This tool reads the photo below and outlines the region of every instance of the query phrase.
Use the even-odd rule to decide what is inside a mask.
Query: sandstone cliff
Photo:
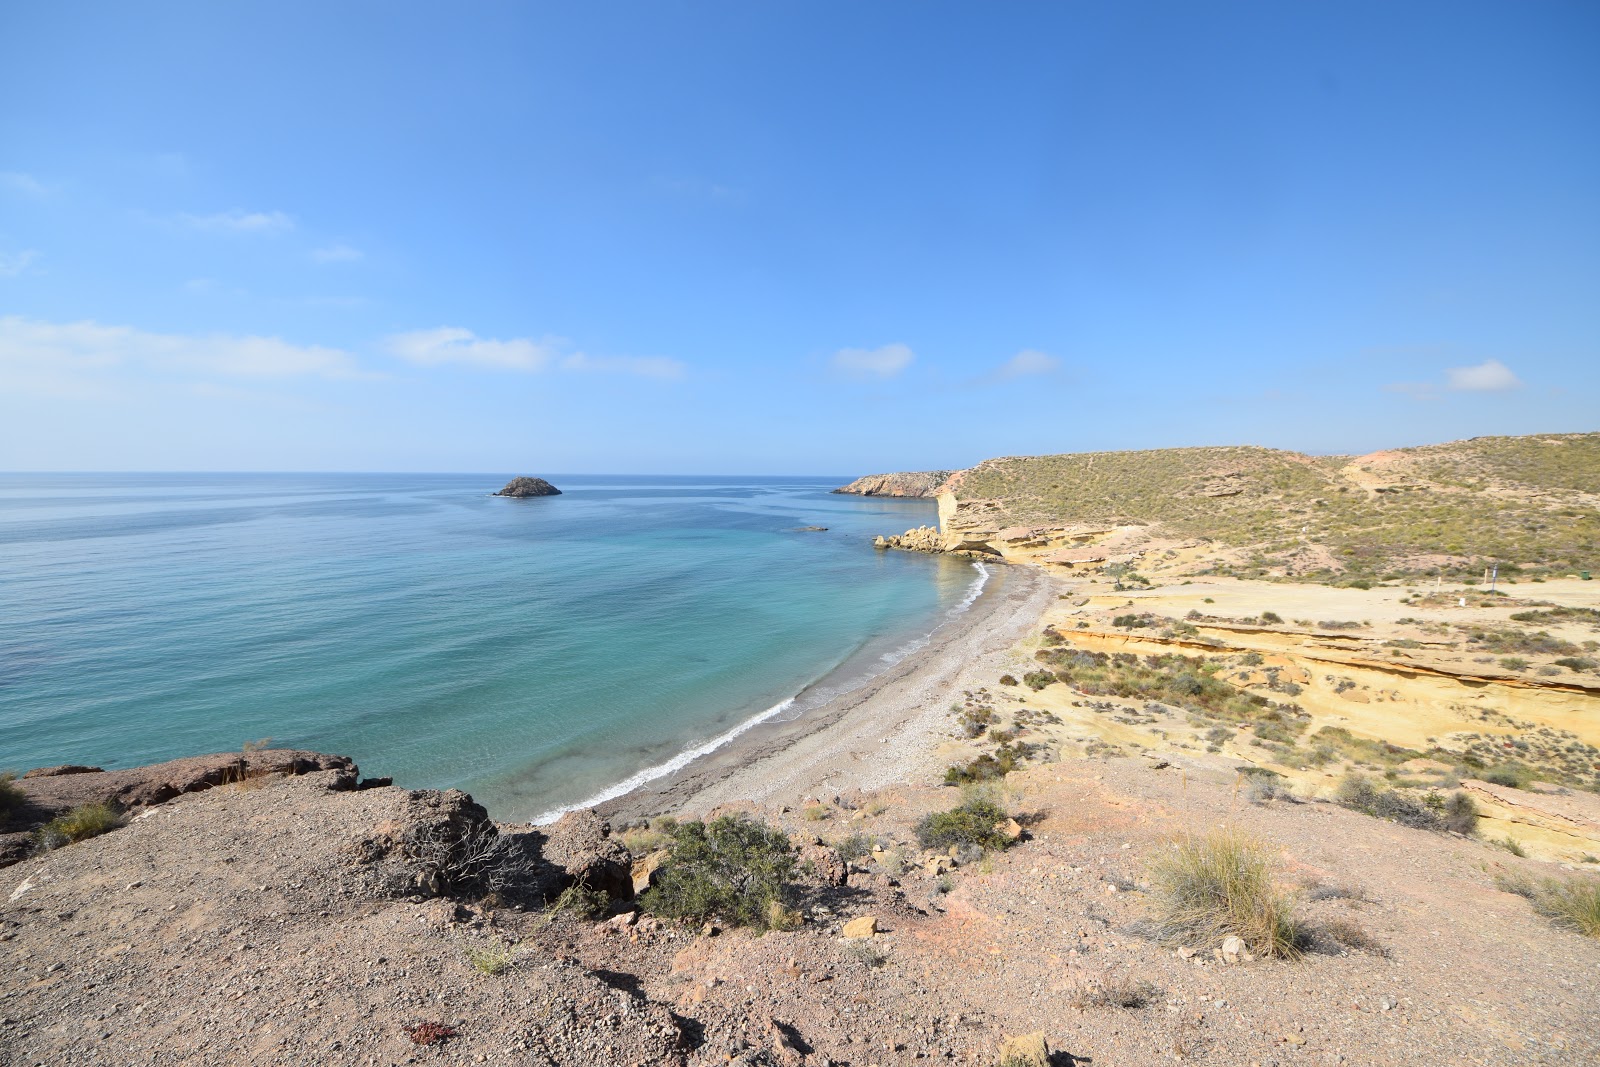
[[[924,472],[890,473],[865,476],[833,491],[834,493],[870,496],[886,496],[912,498],[928,498],[937,495],[940,486],[952,475],[951,471],[929,471]]]

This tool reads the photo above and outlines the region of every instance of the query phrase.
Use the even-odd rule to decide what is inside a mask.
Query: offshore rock
[[[518,498],[560,495],[561,491],[543,478],[519,476],[512,479],[504,488],[492,495]]]
[[[869,496],[885,496],[911,498],[930,498],[936,496],[940,487],[952,475],[951,471],[929,471],[924,472],[890,473],[865,476],[832,491],[836,493]]]

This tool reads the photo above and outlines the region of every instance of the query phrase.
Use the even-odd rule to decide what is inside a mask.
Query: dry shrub
[[[1505,875],[1497,879],[1497,884],[1502,890],[1522,896],[1529,900],[1535,911],[1558,925],[1595,938],[1600,938],[1600,879],[1578,876],[1566,879],[1550,878],[1534,879],[1520,875]]]
[[[1230,936],[1239,936],[1256,955],[1295,958],[1302,954],[1303,933],[1293,915],[1295,898],[1277,887],[1274,877],[1277,864],[1267,844],[1237,828],[1223,827],[1205,835],[1187,835],[1160,851],[1150,864],[1151,893],[1164,934],[1214,944]]]
[[[0,827],[4,826],[13,812],[22,806],[26,799],[26,795],[15,783],[15,774],[11,772],[2,772],[0,776]]]
[[[1335,919],[1320,924],[1318,930],[1326,939],[1343,948],[1358,950],[1370,954],[1385,957],[1389,954],[1387,948],[1374,938],[1361,925],[1346,919]]]
[[[1077,987],[1073,999],[1074,1006],[1082,1009],[1090,1007],[1105,1007],[1131,1010],[1144,1007],[1160,997],[1162,990],[1148,981],[1134,980],[1130,975],[1123,973],[1090,979]]]

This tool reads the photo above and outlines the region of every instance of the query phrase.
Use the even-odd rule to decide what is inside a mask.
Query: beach
[[[943,773],[938,751],[950,730],[950,706],[964,690],[992,684],[1012,659],[1012,647],[1035,627],[1062,590],[1060,581],[1034,568],[986,563],[993,575],[969,609],[946,622],[921,647],[861,685],[792,720],[763,722],[680,770],[596,807],[613,822],[664,815],[702,816],[723,805],[752,804],[764,807],[799,803],[808,797],[829,797],[852,790],[870,790]]]

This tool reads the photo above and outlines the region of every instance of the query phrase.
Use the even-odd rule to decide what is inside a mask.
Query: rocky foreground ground
[[[911,828],[922,814],[956,802],[954,789],[913,787],[804,802],[760,813],[789,831],[808,862],[799,929],[765,933],[659,921],[636,912],[624,839],[587,812],[542,831],[494,825],[467,796],[364,783],[349,761],[276,760],[279,771],[135,804],[123,828],[0,868],[0,1064],[831,1064],[996,1063],[1007,1038],[1042,1034],[1054,1064],[1585,1064],[1599,1058],[1600,943],[1552,926],[1495,884],[1495,873],[1539,866],[1479,841],[1407,828],[1322,803],[1275,799],[1246,804],[1229,762],[1207,753],[1083,760],[1033,765],[1009,777],[1002,798],[1026,831],[1010,849],[950,869],[916,849]],[[1146,865],[1178,833],[1222,822],[1259,835],[1281,853],[1281,880],[1298,893],[1311,951],[1294,962],[1222,954],[1223,945],[1152,940]],[[463,890],[461,841],[484,843],[503,833],[518,877],[488,893]],[[614,917],[597,922],[539,906],[578,876],[611,889]],[[847,864],[832,847],[859,833],[876,848]]]

